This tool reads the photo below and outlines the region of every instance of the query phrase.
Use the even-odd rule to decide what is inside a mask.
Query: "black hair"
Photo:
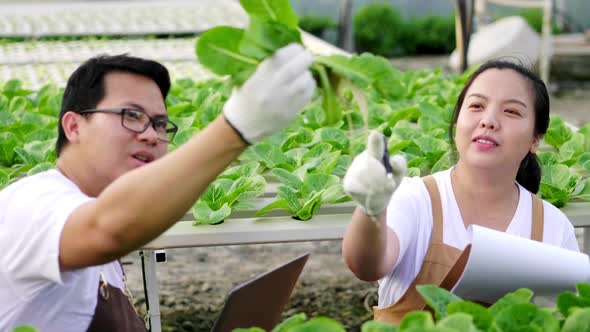
[[[63,148],[67,143],[67,139],[62,124],[62,120],[65,113],[70,111],[75,112],[95,108],[98,103],[104,98],[105,93],[104,76],[110,72],[124,72],[136,74],[146,77],[154,81],[158,86],[164,100],[165,100],[171,85],[168,70],[161,64],[155,61],[130,56],[125,54],[111,56],[107,55],[101,55],[89,59],[76,69],[69,78],[63,95],[58,127],[58,136],[56,146],[56,150],[58,157]]]
[[[550,115],[549,117],[550,109],[549,95],[545,84],[536,73],[522,64],[512,61],[500,59],[495,59],[487,62],[480,66],[469,78],[459,96],[455,106],[452,120],[449,129],[449,135],[451,143],[454,147],[454,131],[457,120],[468,89],[476,78],[482,73],[490,69],[510,69],[520,74],[527,79],[534,97],[535,125],[534,131],[536,138],[541,138],[546,132],[549,125]],[[518,172],[515,180],[532,193],[538,193],[541,179],[541,167],[540,162],[537,156],[529,151],[520,164]]]

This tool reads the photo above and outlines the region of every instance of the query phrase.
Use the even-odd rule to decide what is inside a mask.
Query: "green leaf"
[[[419,118],[421,114],[420,109],[416,106],[413,106],[406,108],[395,111],[391,117],[390,117],[388,122],[388,126],[391,127],[395,126],[395,124],[401,120],[405,120],[413,122],[416,122]]]
[[[560,329],[559,322],[557,318],[553,316],[549,310],[539,308],[535,305],[531,303],[518,303],[510,306],[499,312],[495,317],[491,327],[491,331],[519,331],[526,330],[531,331],[558,332]]]
[[[296,176],[291,173],[290,172],[280,168],[276,168],[271,171],[273,175],[274,175],[278,178],[280,182],[286,185],[291,187],[296,190],[300,190],[303,186],[303,181]]]
[[[305,201],[302,208],[298,210],[295,216],[304,221],[312,218],[320,208],[322,200],[322,192],[315,192],[309,197],[304,197]]]
[[[192,211],[195,220],[192,225],[213,224],[211,225],[218,224],[226,219],[231,213],[231,209],[227,203],[223,204],[223,205],[220,209],[216,210],[211,209],[207,204],[207,203],[201,200],[193,206]]]
[[[8,111],[12,113],[15,113],[21,111],[27,111],[32,109],[32,105],[30,101],[24,97],[18,96],[12,99],[9,104]]]
[[[311,159],[320,158],[324,156],[332,151],[332,145],[328,143],[323,142],[318,144],[317,144],[310,149],[304,154],[303,155],[301,159],[302,159],[303,163]],[[318,135],[318,141],[320,140],[319,133]]]
[[[273,210],[279,209],[283,209],[288,211],[292,214],[296,213],[290,209],[289,205],[285,199],[281,198],[277,200],[273,202],[272,202],[258,210],[255,215],[258,217],[262,216],[268,213]]]
[[[281,150],[287,152],[293,149],[300,147],[306,143],[310,142],[313,137],[313,131],[309,129],[304,127],[300,127],[297,131],[289,134],[285,139],[281,145]]]
[[[403,331],[407,330],[411,328],[419,328],[421,329],[435,327],[434,322],[430,313],[425,311],[413,311],[405,315],[401,322],[399,326],[399,331]]]
[[[590,178],[585,178],[583,181],[583,187],[582,191],[572,197],[574,199],[578,199],[586,201],[590,201]]]
[[[6,111],[0,111],[0,128],[7,127],[16,123],[17,122],[17,118],[11,113],[9,113]]]
[[[357,87],[361,89],[366,89],[370,86],[374,86],[384,99],[395,99],[405,94],[406,90],[401,82],[401,74],[393,68],[387,59],[382,57],[367,53],[360,54],[362,55],[344,56],[340,55],[328,56],[321,56],[316,58],[315,62],[323,65],[339,75],[340,77],[344,77],[352,82]]]
[[[426,304],[430,306],[434,310],[436,319],[440,319],[445,318],[447,314],[446,309],[449,303],[462,301],[462,299],[453,294],[446,290],[441,288],[434,285],[417,285],[416,288],[418,292],[423,298]]]
[[[326,127],[325,128],[321,128],[316,131],[313,138],[313,143],[327,143],[331,144],[335,148],[339,150],[347,150],[349,146],[349,140],[345,133],[341,130],[336,128]]]
[[[553,151],[543,151],[537,153],[537,157],[538,157],[541,163],[541,165],[552,165],[559,164],[560,158],[559,154]]]
[[[339,159],[341,155],[341,151],[336,151],[334,152],[329,153],[323,158],[321,158],[321,160],[312,171],[314,172],[330,174],[334,168],[338,163]]]
[[[281,186],[277,189],[277,193],[280,198],[284,199],[288,207],[289,212],[294,215],[302,208],[298,194],[300,192],[290,187],[285,186]]]
[[[581,309],[576,309],[565,321],[561,330],[563,332],[590,332],[590,308],[585,308]]]
[[[572,292],[563,292],[558,295],[557,300],[557,309],[566,317],[571,314],[572,309],[577,308],[586,308],[590,307],[590,298],[585,297],[581,297],[576,294]]]
[[[277,145],[267,142],[263,142],[255,145],[249,148],[246,156],[251,159],[259,162],[267,168],[269,169],[278,168],[283,168],[292,172],[295,161],[284,154]]]
[[[568,167],[559,163],[558,165],[547,165],[542,167],[542,174],[540,188],[542,198],[553,204],[557,207],[563,207],[569,200],[569,196],[575,189],[579,180],[579,176],[574,175]]]
[[[563,164],[570,166],[577,161],[578,157],[585,152],[584,145],[584,135],[577,133],[572,133],[571,139],[567,141],[560,147],[559,152],[560,159],[561,159]]]
[[[334,126],[341,120],[343,115],[341,107],[337,97],[337,92],[335,87],[331,81],[326,69],[323,65],[317,63],[317,61],[312,64],[311,69],[319,78],[319,90],[322,97],[322,104],[324,117],[322,123],[323,126]]]
[[[294,327],[288,330],[290,332],[315,332],[319,331],[326,332],[345,332],[344,328],[341,324],[334,320],[330,318],[324,317],[316,317],[300,325]]]
[[[53,163],[49,162],[45,162],[38,164],[33,167],[27,172],[27,176],[29,176],[45,171],[49,170],[54,168],[55,166]]]
[[[453,151],[448,151],[442,155],[431,168],[431,173],[434,173],[448,169],[455,164],[455,160],[454,156]]]
[[[493,319],[493,315],[488,311],[488,309],[479,304],[473,302],[467,301],[463,301],[459,302],[451,302],[447,307],[447,311],[448,317],[452,316],[457,313],[464,313],[469,315],[473,318],[473,322],[478,329],[482,331],[487,331],[491,324]]]
[[[342,187],[340,184],[336,184],[329,187],[325,189],[321,192],[321,200],[322,204],[330,204],[340,202],[340,201],[343,197],[347,197],[344,192]]]
[[[233,181],[229,179],[220,178],[212,182],[207,189],[200,199],[208,204],[213,210],[217,210],[222,206],[224,198],[227,192],[233,185]]]
[[[250,74],[254,72],[258,63],[257,59],[242,54],[239,50],[239,44],[244,34],[243,30],[231,27],[220,26],[211,29],[200,36],[196,44],[196,52],[199,62],[214,73],[222,76],[227,75],[231,75],[233,79],[238,76],[244,76],[236,81],[236,85],[241,85]]]
[[[16,154],[14,150],[20,143],[17,137],[13,133],[7,132],[0,132],[0,164],[8,167],[13,165]]]
[[[34,327],[30,325],[26,325],[22,326],[19,326],[12,329],[12,332],[39,332],[39,330]]]
[[[35,141],[26,144],[22,147],[18,146],[13,149],[21,159],[26,163],[35,165],[47,161],[51,162],[56,160],[55,149],[54,151],[56,139],[48,139],[50,140],[39,141]]]
[[[453,329],[458,331],[465,332],[479,332],[478,328],[474,325],[473,317],[468,314],[464,313],[457,313],[446,317],[439,321],[436,326],[439,327],[444,327]]]
[[[250,22],[248,27],[245,31],[242,39],[239,45],[239,49],[241,53],[256,59],[261,60],[273,54],[278,49],[292,43],[302,43],[300,32],[281,23],[274,21],[267,21],[259,19],[255,17],[250,17]]]
[[[396,325],[383,322],[379,321],[372,320],[364,323],[361,327],[361,332],[396,332],[398,331],[398,327]]]
[[[408,168],[407,175],[407,177],[412,177],[421,176],[421,170],[419,168],[415,168],[415,167],[413,168]]]
[[[272,332],[287,332],[291,329],[304,323],[307,319],[307,317],[305,313],[300,313],[293,315],[283,321],[275,327],[273,328]]]
[[[304,180],[304,184],[301,190],[303,196],[307,196],[317,192],[319,192],[333,185],[339,184],[340,180],[337,176],[329,174],[315,173],[310,173]]]
[[[230,208],[234,208],[239,201],[252,200],[258,197],[264,193],[266,182],[261,175],[257,175],[250,177],[242,177],[236,180],[226,191],[226,193],[220,200],[221,203],[227,203]]]
[[[21,96],[22,97],[30,95],[33,91],[25,89],[22,86],[22,82],[19,80],[15,79],[11,79],[5,83],[1,90],[2,94],[6,96],[9,100],[14,99],[12,98],[17,97]]]
[[[495,303],[490,307],[488,309],[492,315],[496,316],[500,312],[505,309],[515,304],[530,303],[531,300],[534,294],[530,289],[522,288],[507,294],[501,298]]]
[[[590,300],[590,283],[578,283],[576,286],[576,288],[580,297],[589,298]]]
[[[289,0],[240,0],[241,5],[250,16],[263,20],[277,21],[293,29],[298,29],[298,18],[295,12],[290,5]]]
[[[234,181],[241,177],[250,177],[259,174],[260,170],[260,163],[254,161],[250,161],[252,162],[247,162],[243,164],[231,167],[225,170],[218,178],[226,178],[234,180]]]
[[[550,120],[550,124],[544,137],[545,142],[559,150],[562,145],[566,142],[571,139],[572,135],[572,130],[567,126],[562,118],[557,116],[551,116]]]

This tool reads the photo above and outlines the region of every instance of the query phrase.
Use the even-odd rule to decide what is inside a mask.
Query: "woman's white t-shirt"
[[[379,307],[386,307],[397,302],[417,276],[430,243],[433,222],[430,196],[421,178],[413,177],[404,179],[394,194],[387,208],[387,225],[394,230],[399,240],[400,246],[399,258],[394,269],[379,281]],[[440,194],[444,227],[443,240],[445,244],[462,250],[469,244],[470,238],[461,216],[454,194],[451,183],[451,169],[433,174],[437,184]],[[567,217],[558,208],[543,200],[544,214],[544,223],[543,242],[571,250],[579,251],[574,229]],[[520,195],[518,205],[512,220],[507,229],[507,233],[527,238],[531,237],[532,209],[532,199],[530,193],[518,183]]]
[[[81,205],[94,199],[87,196],[72,182],[56,170],[51,170],[22,179],[0,191],[0,331],[10,331],[17,325],[33,325],[41,331],[75,332],[86,331],[94,315],[97,300],[99,277],[101,272],[108,283],[123,290],[124,286],[122,269],[117,262],[65,272],[60,272],[58,257],[60,236],[65,223],[70,214]]]

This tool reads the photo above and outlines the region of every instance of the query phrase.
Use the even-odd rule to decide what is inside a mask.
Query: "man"
[[[315,84],[308,69],[312,61],[311,54],[295,43],[283,48],[259,65],[258,69],[242,87],[234,90],[224,107],[223,114],[189,141],[166,156],[167,146],[178,128],[168,120],[164,101],[171,85],[167,70],[157,62],[126,56],[103,56],[90,59],[76,70],[69,79],[64,94],[60,116],[56,168],[18,181],[0,192],[0,331],[9,331],[16,326],[30,324],[44,331],[138,331],[146,330],[124,294],[124,275],[118,259],[157,237],[181,218],[208,186],[247,146],[286,127],[311,97]]]

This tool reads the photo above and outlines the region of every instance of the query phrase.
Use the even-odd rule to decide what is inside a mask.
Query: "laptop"
[[[235,328],[260,327],[267,331],[272,330],[281,320],[282,313],[303,268],[306,263],[310,253],[306,253],[274,269],[237,286],[230,291],[220,315],[212,328],[212,332],[229,332]]]

